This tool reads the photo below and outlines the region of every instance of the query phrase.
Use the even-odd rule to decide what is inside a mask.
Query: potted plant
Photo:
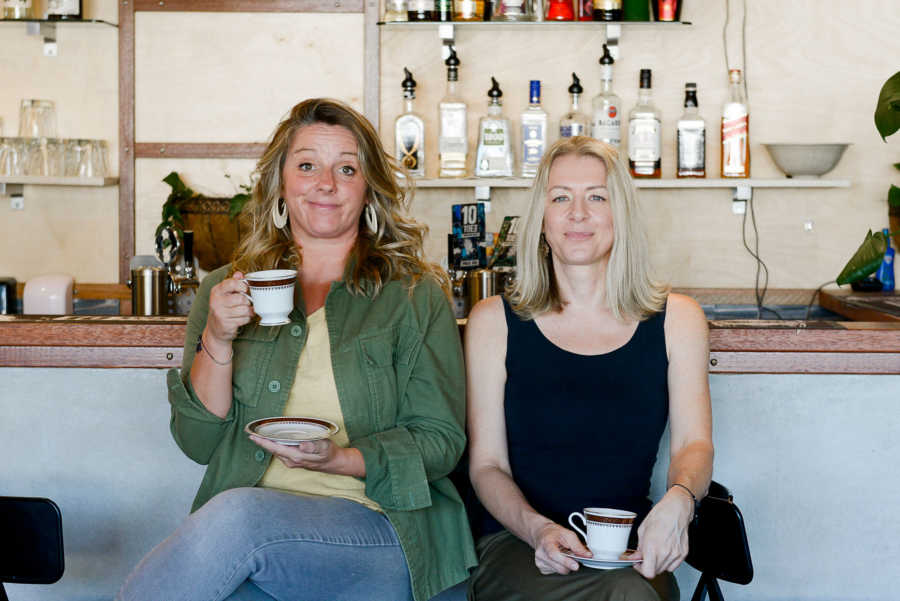
[[[176,172],[171,172],[162,180],[173,188],[162,207],[162,219],[154,234],[158,237],[164,228],[172,228],[180,237],[185,229],[194,231],[194,253],[200,268],[209,271],[228,263],[241,236],[240,224],[237,218],[250,196],[251,186],[240,185],[240,192],[230,197],[209,197],[199,194],[187,186]]]

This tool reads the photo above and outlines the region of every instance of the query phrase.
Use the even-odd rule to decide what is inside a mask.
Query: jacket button
[[[257,450],[255,453],[255,458],[258,462],[262,462],[265,458],[266,454],[263,450]]]
[[[295,337],[299,337],[302,333],[302,327],[298,325],[293,325],[290,331],[291,335]]]
[[[275,393],[279,392],[280,390],[280,382],[277,380],[273,380],[268,383],[268,388],[270,392]]]

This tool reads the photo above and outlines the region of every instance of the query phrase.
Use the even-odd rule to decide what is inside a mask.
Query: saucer
[[[304,441],[310,441],[328,438],[339,431],[339,427],[333,422],[320,418],[288,416],[290,417],[274,417],[259,419],[248,423],[245,428],[246,432],[280,444],[295,446]]]
[[[563,552],[563,555],[573,558],[586,567],[597,569],[614,569],[631,566],[641,562],[643,559],[628,559],[627,556],[635,552],[635,550],[628,550],[622,555],[626,558],[618,557],[620,558],[591,558],[581,557],[571,553]]]

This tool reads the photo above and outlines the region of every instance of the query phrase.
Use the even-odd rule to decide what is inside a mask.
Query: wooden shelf
[[[394,22],[378,22],[378,25],[387,29],[433,29],[443,25],[450,25],[467,29],[522,28],[545,27],[569,29],[579,28],[584,29],[599,28],[611,25],[616,25],[628,27],[672,27],[682,25],[688,26],[693,24],[689,21],[667,22],[651,21],[546,21],[456,21],[436,22],[432,21]]]
[[[0,184],[23,185],[41,185],[64,186],[85,186],[100,187],[117,185],[119,181],[117,177],[61,177],[39,176],[0,176]]]
[[[752,188],[850,188],[850,180],[802,179],[792,178],[770,179],[707,179],[703,178],[693,179],[634,179],[637,188],[647,189],[656,188],[684,189],[695,188],[717,188],[724,189],[745,186]],[[473,188],[477,187],[530,188],[533,184],[533,178],[486,178],[471,177],[467,178],[427,178],[415,179],[417,188]]]

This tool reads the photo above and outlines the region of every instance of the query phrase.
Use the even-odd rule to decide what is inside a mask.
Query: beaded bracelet
[[[696,497],[692,491],[686,486],[680,483],[674,483],[670,486],[670,490],[675,487],[679,487],[685,490],[690,496],[693,502],[693,513],[691,519],[696,515],[697,505],[698,507],[698,502]]]
[[[203,343],[203,337],[202,332],[198,339],[196,351],[198,352],[201,350],[205,351],[207,355],[212,361],[218,365],[222,366],[230,364],[232,361],[234,352],[232,347],[231,354],[227,360],[223,362],[218,361],[209,351]]]

